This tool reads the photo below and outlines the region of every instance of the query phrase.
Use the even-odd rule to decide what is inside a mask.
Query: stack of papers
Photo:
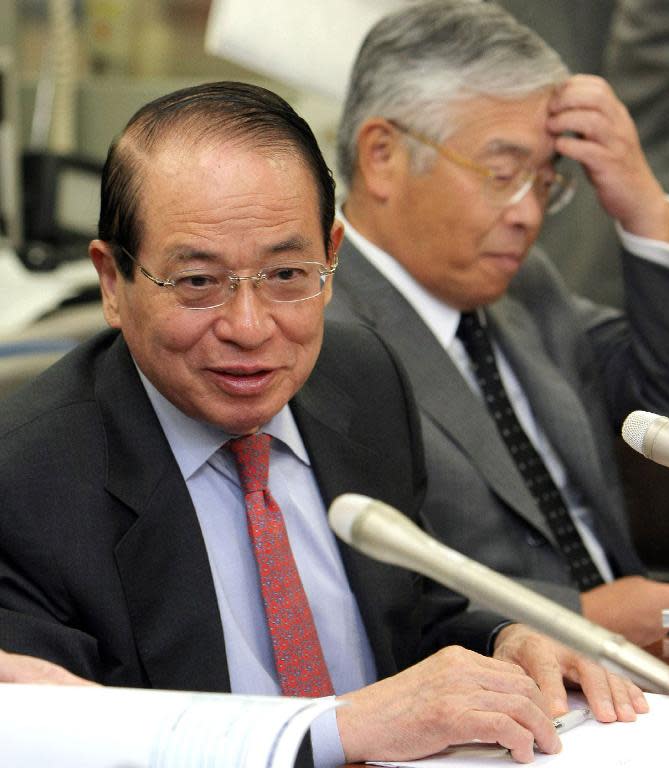
[[[248,696],[82,686],[4,685],[0,686],[0,765],[14,768],[161,768],[287,768],[293,765],[300,744],[310,724],[322,713],[337,706],[333,699],[312,699]]]

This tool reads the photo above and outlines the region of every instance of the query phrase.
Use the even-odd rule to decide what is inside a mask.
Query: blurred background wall
[[[305,103],[315,115],[315,123],[322,124],[319,107],[332,125],[336,119],[336,107],[324,99],[322,105],[317,97],[205,52],[204,39],[210,0],[78,0],[74,3],[75,15],[74,41],[76,62],[76,151],[94,158],[103,159],[110,140],[122,127],[133,111],[151,98],[181,86],[213,79],[239,79],[265,84],[297,104]],[[48,52],[52,30],[49,11],[50,0],[2,0],[0,12],[0,36],[15,46],[21,93],[21,135],[24,146],[29,144],[38,82],[49,72]]]
[[[292,84],[204,51],[204,37],[212,0],[75,0],[72,40],[76,74],[72,122],[72,151],[101,161],[112,136],[119,131],[132,112],[152,97],[189,83],[213,79],[242,79],[265,84],[287,98],[311,123],[331,164],[340,100],[309,87]],[[599,301],[620,304],[622,293],[616,258],[611,259],[610,269],[602,270],[598,256],[616,249],[611,225],[601,213],[586,183],[581,183],[575,204],[553,221],[548,221],[541,238],[571,287]],[[501,4],[547,39],[559,51],[573,71],[600,73],[615,0],[501,0]],[[14,48],[20,89],[20,142],[25,148],[39,142],[45,131],[35,104],[40,85],[54,69],[48,53],[53,49],[53,6],[59,0],[2,0],[0,38]],[[333,25],[338,13],[353,6],[347,3],[322,3],[323,30]],[[265,5],[276,8],[276,30],[281,30],[281,1]],[[379,14],[394,1],[375,2]],[[372,7],[371,0],[357,0],[360,8]],[[286,56],[295,55],[295,48],[286,50]]]

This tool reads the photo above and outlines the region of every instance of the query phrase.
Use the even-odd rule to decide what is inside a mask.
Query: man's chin
[[[202,422],[219,427],[231,435],[245,435],[257,432],[261,426],[270,421],[283,407],[283,403],[267,403],[259,404],[242,403],[220,408],[203,409],[196,417]]]

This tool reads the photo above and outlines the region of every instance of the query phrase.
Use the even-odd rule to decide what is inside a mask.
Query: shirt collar
[[[137,368],[141,380],[185,480],[187,480],[217,452],[232,436],[220,427],[197,420],[185,414],[162,395],[141,371]],[[300,461],[309,467],[310,461],[289,406],[285,405],[270,421],[260,427],[260,431],[268,434],[285,444]]]
[[[360,234],[347,220],[343,211],[339,208],[337,216],[344,222],[346,236],[363,255],[406,299],[430,329],[446,350],[452,343],[460,320],[460,312],[432,294],[417,281],[404,267],[389,254]]]

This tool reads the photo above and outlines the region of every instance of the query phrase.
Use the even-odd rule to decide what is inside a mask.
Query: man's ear
[[[397,179],[407,171],[408,163],[408,154],[400,133],[384,118],[370,118],[362,124],[358,134],[356,174],[368,193],[381,200],[387,200],[395,187]]]
[[[327,262],[330,267],[336,262],[338,251],[344,236],[344,224],[335,218],[330,235],[330,245],[328,251]],[[334,276],[330,276],[325,285],[324,290],[324,304],[327,305],[331,299]]]
[[[344,225],[340,220],[335,219],[331,229],[330,238],[330,246],[328,254],[328,264],[331,265],[334,263],[338,251],[344,236]]]
[[[113,328],[121,329],[121,322],[119,308],[118,294],[124,279],[118,271],[110,244],[100,239],[94,239],[89,245],[89,255],[98,273],[101,292],[104,316],[108,324]]]

